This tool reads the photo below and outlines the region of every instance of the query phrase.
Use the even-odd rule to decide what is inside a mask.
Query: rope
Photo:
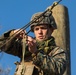
[[[14,38],[21,32],[26,29],[37,20],[41,17],[47,12],[49,11],[52,12],[52,9],[58,4],[59,4],[60,1],[63,1],[61,0],[57,1],[59,2],[54,2],[52,6],[51,5],[51,9],[48,9],[46,10],[36,18],[31,21],[27,24],[25,25],[21,28],[15,33],[11,36],[6,39],[8,41],[6,42],[0,46],[0,49],[5,45],[8,43]],[[24,35],[26,35],[32,30],[30,30]],[[1,51],[0,50],[0,52],[1,52]]]
[[[22,68],[21,75],[24,75],[25,73],[26,68],[25,65],[24,61],[26,50],[25,51],[26,47],[26,45],[27,35],[26,37],[24,33],[23,37],[22,42],[23,49],[22,47],[22,64],[21,62]]]

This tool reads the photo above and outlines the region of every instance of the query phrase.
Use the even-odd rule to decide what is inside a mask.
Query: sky
[[[0,35],[1,35],[5,32],[12,29],[17,29],[22,27],[27,24],[30,20],[32,15],[37,12],[41,12],[45,11],[45,9],[49,6],[51,6],[54,1],[59,1],[57,0],[0,0]],[[71,67],[71,75],[75,75],[76,73],[76,61],[75,57],[76,49],[76,43],[75,45],[76,41],[76,36],[75,32],[76,34],[75,29],[76,31],[75,27],[76,28],[75,22],[76,18],[75,12],[76,14],[76,7],[75,9],[76,5],[76,0],[62,0],[60,3],[60,4],[65,5],[68,9],[69,14],[69,18],[70,26],[69,24],[70,30],[70,51]],[[10,68],[11,72],[10,70],[10,75],[14,75],[14,73],[16,65],[13,63],[20,60],[18,57],[14,56],[4,53],[0,53],[0,67],[4,68],[5,70],[7,67]],[[30,35],[32,35],[31,33]]]

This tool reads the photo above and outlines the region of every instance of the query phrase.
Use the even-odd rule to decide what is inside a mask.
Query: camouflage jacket
[[[56,46],[55,43],[54,38],[52,37],[50,38],[49,39],[44,41],[45,42],[40,43],[42,42],[38,42],[38,46],[37,47],[39,51],[37,54],[31,54],[28,50],[28,46],[26,47],[25,60],[26,62],[27,59],[34,62],[32,63],[39,68],[38,72],[43,71],[43,74],[39,73],[41,74],[39,74],[36,72],[35,71],[35,75],[63,75],[64,72],[66,68],[66,54],[65,50],[61,49],[61,48]],[[0,49],[5,52],[9,54],[11,54],[19,57],[22,58],[22,44],[21,39],[17,40],[18,39],[14,38],[8,43],[2,47],[1,47],[3,43],[6,43],[7,39],[10,35],[11,31],[8,32],[3,34],[0,38]]]

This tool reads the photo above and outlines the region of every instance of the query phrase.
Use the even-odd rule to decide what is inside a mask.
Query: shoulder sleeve
[[[64,72],[66,68],[66,54],[65,50],[62,49],[58,47],[57,47],[53,50],[47,55],[43,52],[39,52],[33,59],[34,64],[35,64],[41,68],[45,73],[45,75],[47,70],[47,73],[57,75],[62,75]]]

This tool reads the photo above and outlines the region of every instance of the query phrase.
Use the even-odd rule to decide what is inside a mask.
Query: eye
[[[46,29],[48,28],[46,27],[41,27],[41,29],[45,30]]]
[[[40,29],[38,28],[33,29],[36,31]]]

